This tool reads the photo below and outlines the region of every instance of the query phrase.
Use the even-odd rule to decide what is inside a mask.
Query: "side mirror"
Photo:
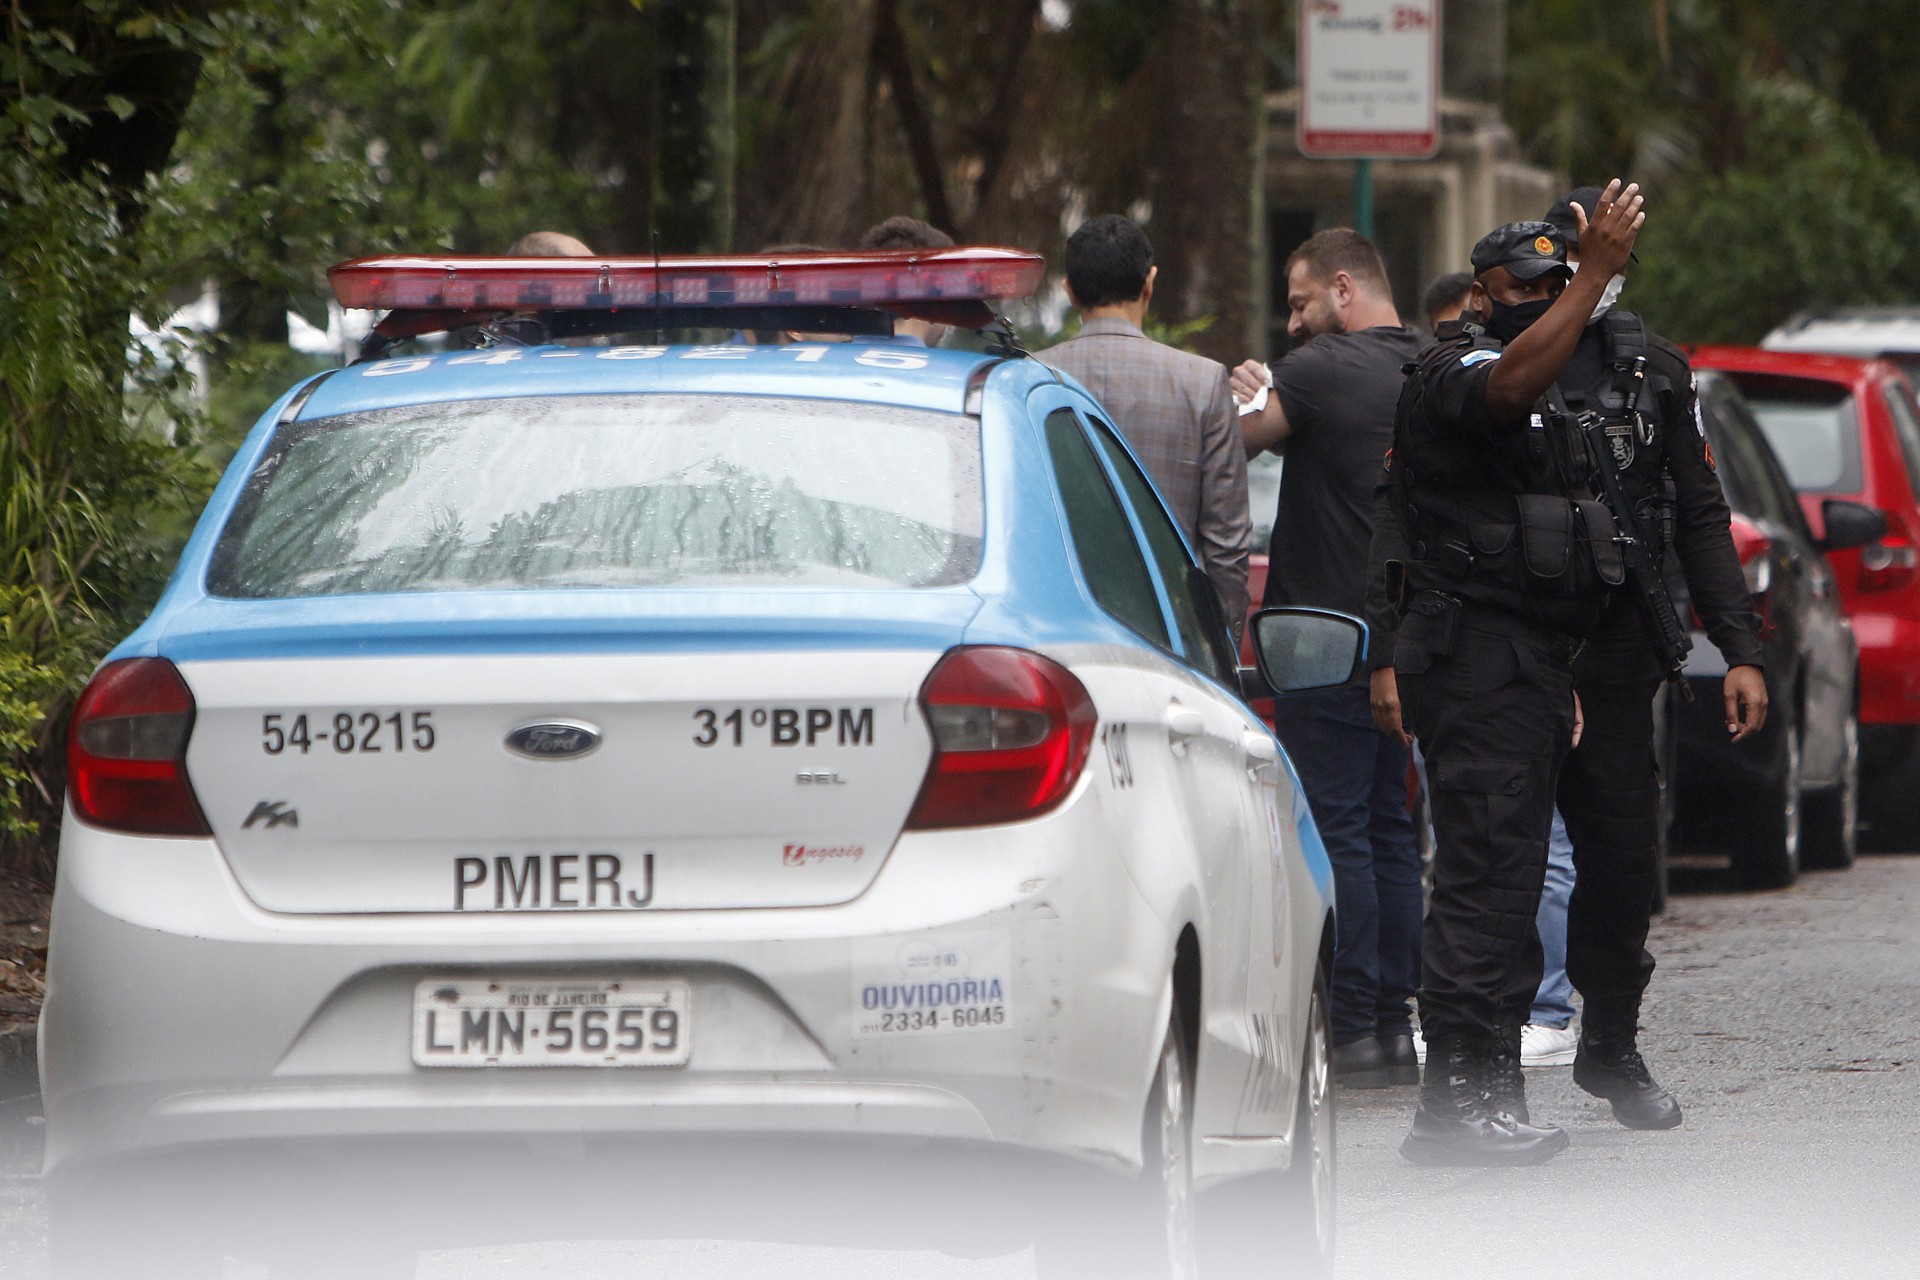
[[[1300,607],[1261,609],[1251,620],[1259,674],[1276,696],[1338,686],[1347,683],[1363,666],[1367,651],[1367,629],[1364,623],[1348,615],[1329,610]]]
[[[1886,519],[1882,513],[1869,506],[1841,499],[1826,499],[1821,506],[1825,534],[1819,541],[1820,550],[1829,551],[1861,547],[1880,540],[1887,531]]]

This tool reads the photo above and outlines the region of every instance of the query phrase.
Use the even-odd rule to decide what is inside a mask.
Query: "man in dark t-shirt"
[[[1304,344],[1271,369],[1249,360],[1231,375],[1248,456],[1270,449],[1284,453],[1285,465],[1271,545],[1264,604],[1323,607],[1363,617],[1376,484],[1391,438],[1403,367],[1420,353],[1426,339],[1400,322],[1380,258],[1369,241],[1349,229],[1318,232],[1287,262],[1289,333]],[[1408,1004],[1418,980],[1422,914],[1420,861],[1406,802],[1407,749],[1402,739],[1374,727],[1363,681],[1341,688],[1277,700],[1274,724],[1302,781],[1334,869],[1336,906],[1334,971],[1329,975],[1336,1075],[1348,1087],[1381,1087],[1418,1080]]]

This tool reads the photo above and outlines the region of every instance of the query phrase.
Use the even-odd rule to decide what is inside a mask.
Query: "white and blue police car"
[[[967,1141],[1065,1157],[1147,1190],[1165,1269],[1191,1272],[1197,1191],[1262,1174],[1306,1208],[1310,1256],[1331,1252],[1334,1159],[1323,973],[1331,941],[1331,879],[1305,800],[1270,731],[1242,700],[1252,680],[1283,690],[1343,682],[1365,644],[1359,623],[1307,610],[1258,617],[1263,677],[1239,669],[1214,594],[1134,457],[1091,397],[1001,336],[988,351],[929,350],[883,340],[895,315],[994,329],[989,300],[1031,293],[1044,264],[1017,251],[962,248],[780,259],[360,259],[333,272],[344,305],[388,309],[365,360],[306,380],[268,410],[236,454],[150,618],[110,654],[77,703],[41,1043],[50,1172],[193,1144],[374,1134],[750,1132]],[[684,346],[645,339],[704,324],[768,340]],[[464,326],[467,348],[393,355],[396,340]]]

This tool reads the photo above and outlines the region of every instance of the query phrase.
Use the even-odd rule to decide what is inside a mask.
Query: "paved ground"
[[[1687,1105],[1686,1124],[1667,1133],[1632,1133],[1615,1125],[1606,1106],[1573,1088],[1568,1068],[1528,1071],[1535,1117],[1570,1130],[1571,1148],[1542,1169],[1461,1171],[1414,1169],[1397,1156],[1414,1090],[1347,1095],[1342,1110],[1341,1280],[1407,1275],[1426,1280],[1633,1278],[1856,1278],[1920,1274],[1914,1243],[1920,1205],[1920,858],[1875,856],[1846,872],[1807,876],[1792,890],[1762,894],[1684,891],[1716,886],[1710,875],[1685,875],[1652,944],[1661,964],[1644,1016],[1643,1046],[1656,1073]]]
[[[1605,1107],[1573,1089],[1567,1069],[1529,1072],[1534,1114],[1571,1130],[1574,1146],[1550,1165],[1527,1171],[1435,1171],[1406,1166],[1395,1153],[1412,1103],[1412,1089],[1349,1095],[1342,1100],[1342,1279],[1481,1280],[1697,1280],[1843,1279],[1920,1274],[1913,1256],[1920,1203],[1920,857],[1867,858],[1851,871],[1810,876],[1794,889],[1764,895],[1727,892],[1711,871],[1682,872],[1669,914],[1656,925],[1657,974],[1643,1042],[1657,1071],[1688,1105],[1688,1123],[1671,1133],[1635,1134],[1616,1127]],[[1023,1280],[1033,1274],[1030,1254],[969,1263],[931,1255],[691,1242],[436,1249],[421,1256],[415,1276],[431,1279],[531,1275],[892,1277]],[[45,1280],[44,1208],[35,1171],[39,1151],[38,1101],[30,1071],[0,1071],[0,1278]],[[266,1280],[264,1268],[228,1263],[228,1280]]]

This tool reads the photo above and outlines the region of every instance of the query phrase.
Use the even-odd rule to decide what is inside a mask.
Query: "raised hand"
[[[1645,220],[1644,200],[1637,183],[1623,185],[1616,177],[1603,191],[1591,216],[1577,203],[1571,205],[1576,219],[1579,256],[1582,270],[1595,272],[1602,281],[1623,270],[1628,261],[1639,231]]]

